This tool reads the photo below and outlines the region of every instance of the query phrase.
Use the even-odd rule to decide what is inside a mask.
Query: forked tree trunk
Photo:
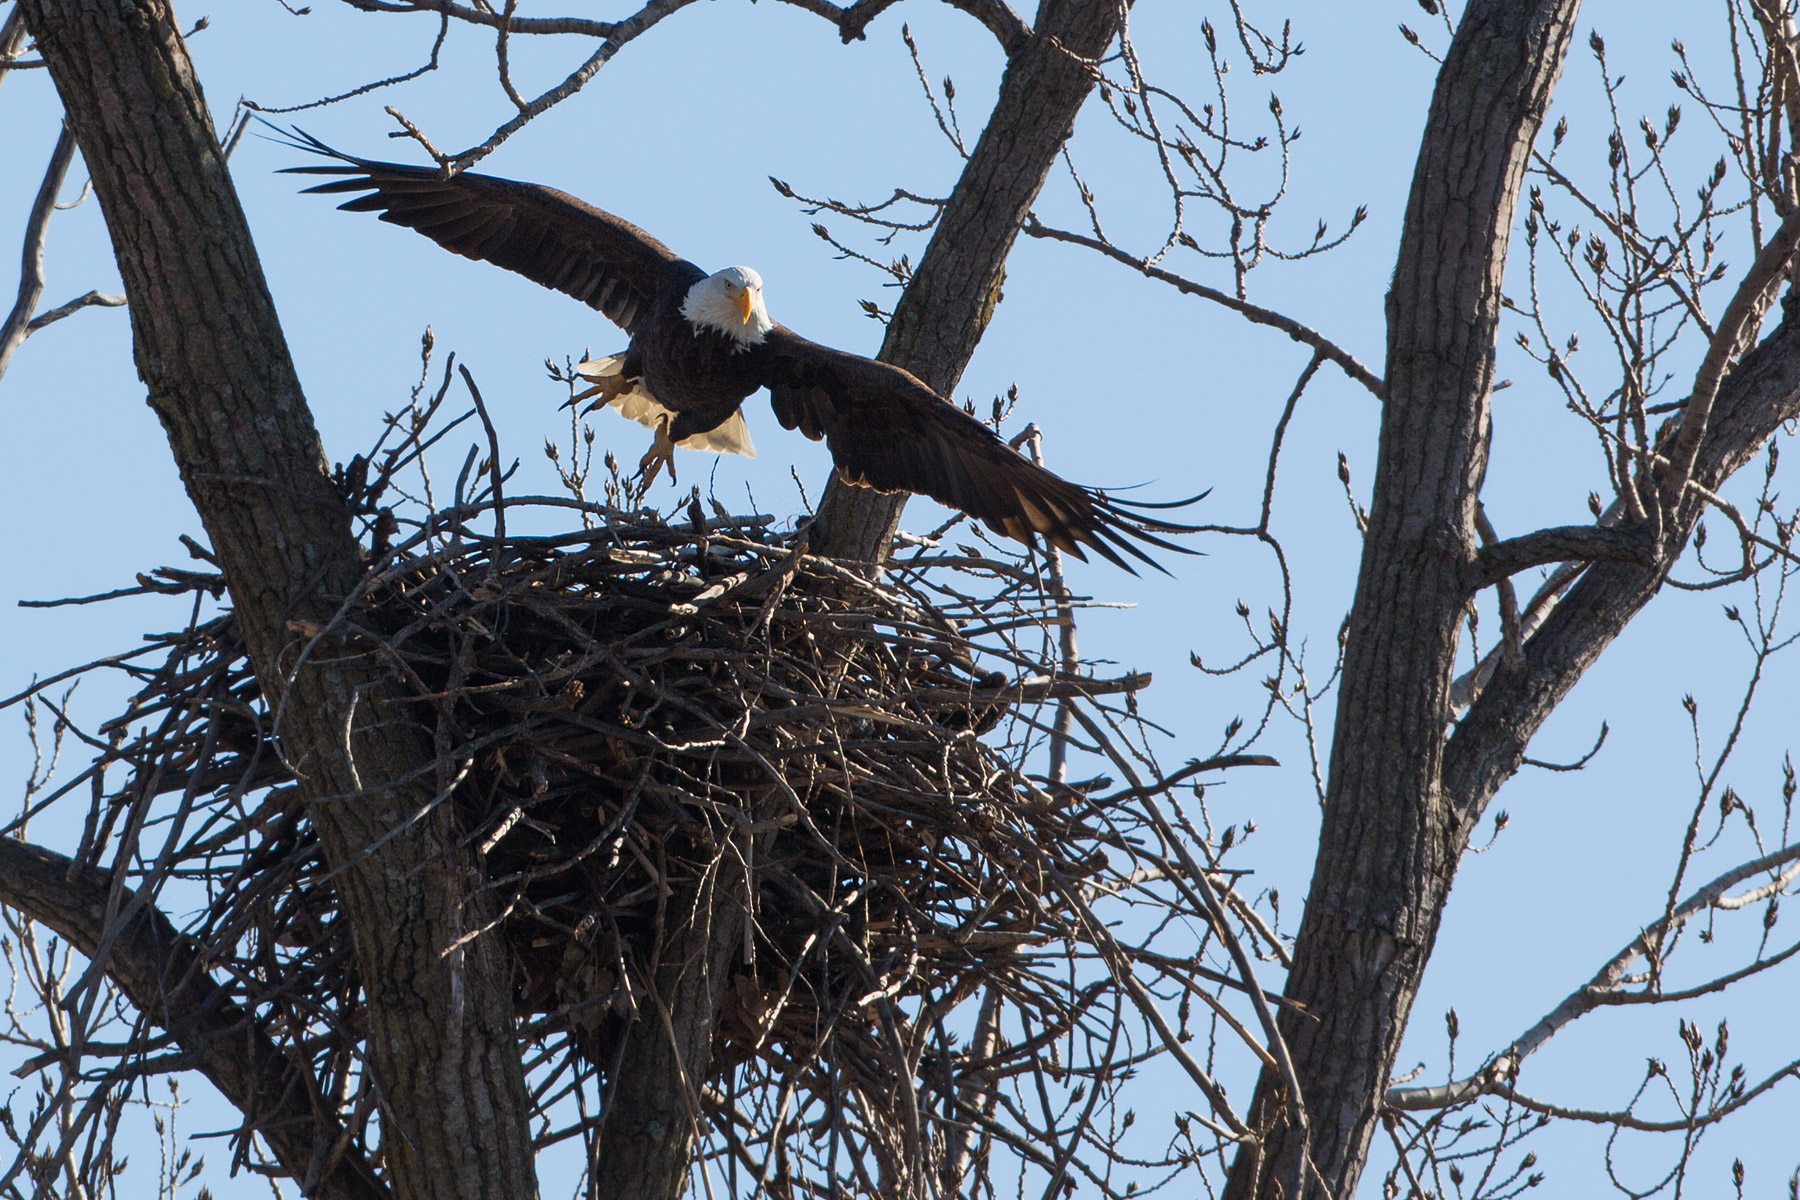
[[[21,0],[90,165],[131,300],[138,366],[223,568],[266,694],[283,710],[282,741],[297,768],[354,933],[360,970],[369,987],[371,1060],[382,1090],[387,1165],[397,1194],[409,1197],[533,1195],[527,1105],[512,1028],[507,960],[494,937],[479,937],[443,953],[484,920],[476,865],[457,850],[448,804],[407,825],[437,797],[428,739],[402,723],[373,728],[385,691],[376,663],[333,654],[293,669],[302,641],[291,630],[326,624],[362,572],[343,501],[335,492],[173,14],[164,0]],[[954,386],[997,301],[1005,256],[1096,78],[1091,64],[1118,30],[1116,0],[1043,0],[1036,33],[1011,56],[998,103],[890,329],[884,354],[947,392]],[[726,951],[736,934],[698,910],[687,930],[686,971],[671,990],[672,1011],[640,1026],[617,1082],[618,1107],[599,1196],[677,1196],[688,1176],[694,1080],[704,1076]],[[859,490],[846,496],[827,492],[824,550],[865,559],[884,555],[900,503]],[[362,852],[404,825],[375,855]]]
[[[509,1200],[536,1195],[526,1095],[513,1026],[509,960],[496,935],[472,936],[489,918],[475,862],[458,845],[450,803],[431,805],[440,787],[429,738],[401,709],[387,710],[388,687],[377,662],[334,643],[307,657],[303,629],[327,624],[363,573],[344,500],[335,490],[192,66],[167,0],[19,0],[86,158],[128,294],[138,368],[219,561],[265,697],[281,715],[278,733],[328,860],[368,994],[370,1064],[380,1091],[385,1165],[394,1194],[412,1200]]]
[[[1470,593],[1474,511],[1487,463],[1494,357],[1509,232],[1527,162],[1571,39],[1578,0],[1470,0],[1440,71],[1413,179],[1387,311],[1389,333],[1378,464],[1346,645],[1318,855],[1285,994],[1305,1006],[1305,1017],[1284,1010],[1281,1027],[1292,1051],[1310,1123],[1310,1167],[1296,1174],[1302,1137],[1285,1125],[1273,1134],[1264,1153],[1240,1152],[1225,1194],[1228,1200],[1276,1200],[1282,1180],[1304,1176],[1303,1195],[1348,1200],[1355,1192],[1407,1019],[1430,953],[1467,830],[1440,785],[1458,631]],[[1281,1110],[1278,1079],[1265,1075],[1259,1085],[1252,1124]]]

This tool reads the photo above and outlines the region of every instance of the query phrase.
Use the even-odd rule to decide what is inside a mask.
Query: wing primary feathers
[[[1038,538],[1084,561],[1088,550],[1135,575],[1134,562],[1168,573],[1149,551],[1196,554],[1168,538],[1199,531],[1158,514],[1195,504],[1201,497],[1166,502],[1126,500],[1099,489],[1077,485],[1037,465],[999,439],[993,431],[902,369],[815,344],[778,325],[766,340],[772,355],[769,383],[774,410],[783,425],[825,440],[842,477],[884,490],[902,489],[929,496],[982,522],[1000,534],[1036,546]]]
[[[1093,525],[1094,533],[1165,575],[1171,574],[1138,543],[1181,554],[1198,555],[1199,551],[1170,541],[1157,534],[1178,534],[1199,532],[1199,527],[1143,517],[1132,509],[1151,508],[1163,510],[1191,505],[1205,498],[1207,492],[1181,501],[1157,502],[1121,501],[1093,489],[1082,489],[1088,493],[1101,519]]]
[[[1111,505],[1131,509],[1172,509],[1188,507],[1205,499],[1210,495],[1211,488],[1182,500],[1157,502],[1131,499],[1123,499],[1106,496],[1107,502]],[[1177,531],[1192,531],[1192,527],[1176,525],[1170,527]]]
[[[383,221],[411,228],[453,252],[492,263],[589,304],[631,332],[639,316],[650,311],[669,270],[687,266],[662,243],[631,223],[551,188],[471,172],[447,173],[443,168],[376,161],[341,152],[302,130],[265,123],[279,144],[333,161],[326,164],[286,167],[282,173],[331,177],[302,191],[333,195],[355,194],[338,206],[345,211],[377,213]]]
[[[1168,538],[1200,531],[1156,515],[1197,503],[1205,495],[1168,502],[1130,500],[1069,482],[1017,453],[986,426],[903,369],[813,343],[777,324],[759,348],[774,410],[782,425],[825,442],[843,479],[885,491],[910,490],[958,509],[1001,533],[1035,547],[1039,539],[1084,561],[1088,550],[1135,575],[1134,562],[1168,573],[1149,551],[1196,554]],[[345,154],[298,128],[283,128],[264,121],[279,143],[331,162],[286,168],[285,173],[327,177],[303,191],[346,198],[338,206],[416,230],[454,253],[485,260],[584,302],[631,332],[673,281],[691,283],[695,269],[637,226],[551,188],[473,173],[376,161]]]

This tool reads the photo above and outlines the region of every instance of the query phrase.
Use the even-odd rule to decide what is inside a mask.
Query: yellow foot
[[[581,410],[581,414],[585,415],[611,403],[620,396],[630,392],[637,381],[621,375],[611,375],[596,380],[593,386],[573,396],[563,407],[575,406],[593,397],[593,403]]]
[[[665,417],[658,425],[652,446],[641,459],[638,474],[647,490],[663,466],[667,465],[672,484],[677,482],[674,460],[675,443],[668,437],[669,419]]]

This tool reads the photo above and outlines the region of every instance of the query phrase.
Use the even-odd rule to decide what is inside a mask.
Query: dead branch
[[[55,210],[57,196],[76,149],[74,132],[65,124],[62,128],[26,223],[18,290],[15,302],[4,323],[0,323],[0,378],[4,374],[12,356],[32,331],[32,318],[45,287],[44,256],[49,220]],[[17,13],[16,9],[9,17],[9,27],[5,32],[11,36]],[[23,22],[17,24],[17,33],[23,35]]]
[[[1726,895],[1732,887],[1759,874],[1781,871],[1776,880],[1755,890],[1762,897],[1784,886],[1799,874],[1800,842],[1729,870],[1687,896],[1670,914],[1650,923],[1590,979],[1476,1072],[1457,1082],[1425,1088],[1390,1088],[1383,1101],[1390,1109],[1409,1110],[1445,1107],[1482,1094],[1510,1096],[1511,1082],[1520,1064],[1567,1025],[1599,1006],[1633,1002],[1661,1002],[1686,996],[1627,992],[1621,986],[1632,965],[1697,915],[1711,908],[1732,909],[1749,902]],[[1771,1078],[1770,1083],[1794,1071],[1789,1066]]]
[[[512,33],[535,35],[571,34],[605,39],[611,37],[620,23],[573,17],[508,17],[487,7],[459,3],[455,0],[342,0],[350,7],[370,13],[435,13],[445,18],[498,29],[505,25]]]
[[[1252,322],[1277,329],[1299,343],[1310,346],[1379,398],[1383,395],[1383,385],[1380,379],[1352,355],[1311,328],[1284,315],[1179,275],[1148,261],[1140,259],[1100,239],[1045,226],[1034,218],[1027,221],[1022,231],[1030,236],[1082,246],[1102,254],[1151,278],[1170,285],[1183,293],[1205,299],[1236,312]]]
[[[1653,538],[1643,529],[1594,525],[1550,527],[1481,547],[1471,564],[1472,590],[1488,587],[1532,567],[1554,564],[1605,561],[1627,562],[1647,567],[1655,565],[1656,549]]]

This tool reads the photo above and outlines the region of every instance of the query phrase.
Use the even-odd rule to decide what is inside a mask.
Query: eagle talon
[[[666,418],[657,425],[653,444],[640,461],[638,472],[643,488],[647,491],[663,466],[667,465],[672,485],[677,482],[674,458],[675,443],[669,438],[668,432],[670,421]]]
[[[610,404],[620,396],[630,392],[637,382],[622,375],[602,377],[595,381],[593,386],[578,394],[574,395],[564,407],[571,407],[591,398],[595,398],[593,403],[581,410],[581,415],[586,415]]]

